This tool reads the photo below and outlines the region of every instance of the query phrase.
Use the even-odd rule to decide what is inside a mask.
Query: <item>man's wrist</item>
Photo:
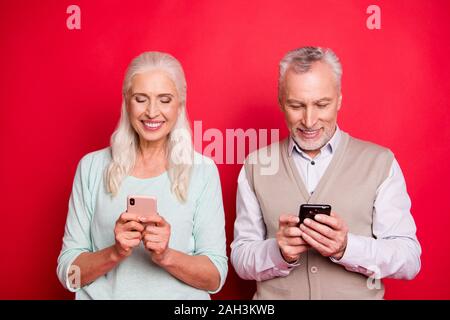
[[[299,257],[293,258],[290,259],[286,257],[283,253],[283,252],[280,247],[279,250],[281,256],[286,263],[291,264],[295,264],[299,259]]]
[[[347,243],[344,248],[336,254],[333,256],[331,257],[337,261],[341,260],[345,253],[347,247]]]

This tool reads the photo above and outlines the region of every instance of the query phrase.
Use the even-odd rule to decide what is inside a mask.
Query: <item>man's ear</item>
[[[337,110],[339,111],[341,107],[342,99],[342,93],[341,93],[338,99],[338,105]]]
[[[282,97],[278,97],[278,104],[281,111],[283,112],[285,111],[284,108],[284,98]]]

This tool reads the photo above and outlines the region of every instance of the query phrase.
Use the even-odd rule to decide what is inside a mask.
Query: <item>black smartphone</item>
[[[301,204],[299,212],[299,216],[300,220],[299,225],[307,218],[314,220],[315,215],[317,214],[321,214],[330,215],[331,211],[331,207],[330,205],[320,204]]]

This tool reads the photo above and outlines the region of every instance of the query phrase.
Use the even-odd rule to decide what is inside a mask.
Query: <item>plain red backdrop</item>
[[[240,128],[280,128],[282,137],[286,135],[283,118],[277,106],[277,63],[286,51],[303,45],[319,45],[333,48],[343,63],[343,106],[339,115],[340,127],[353,135],[391,148],[403,169],[423,251],[421,272],[414,281],[387,280],[387,299],[450,299],[450,253],[449,155],[450,125],[448,108],[449,74],[450,1],[440,1],[157,1],[8,1],[0,3],[1,79],[0,139],[1,143],[0,183],[2,231],[0,235],[0,299],[63,299],[74,297],[62,288],[56,277],[56,260],[60,250],[70,192],[77,163],[84,154],[105,147],[118,121],[121,101],[121,84],[125,68],[131,59],[143,51],[157,50],[171,53],[183,63],[188,83],[188,110],[191,121],[202,121],[203,129],[214,128],[221,130]],[[241,165],[219,165],[226,216],[227,243],[232,241],[235,212],[236,179]],[[233,299],[250,298],[254,289],[254,282],[239,280],[231,266],[224,289],[213,299]],[[68,30],[66,26],[66,9],[72,3],[81,7],[81,30]],[[372,3],[381,7],[382,30],[368,30],[366,9]]]

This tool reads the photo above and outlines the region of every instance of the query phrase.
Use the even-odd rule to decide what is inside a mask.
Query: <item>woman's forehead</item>
[[[160,70],[152,70],[141,73],[136,74],[132,79],[130,88],[132,92],[153,93],[160,93],[164,92],[171,93],[177,93],[176,85],[167,72]]]

